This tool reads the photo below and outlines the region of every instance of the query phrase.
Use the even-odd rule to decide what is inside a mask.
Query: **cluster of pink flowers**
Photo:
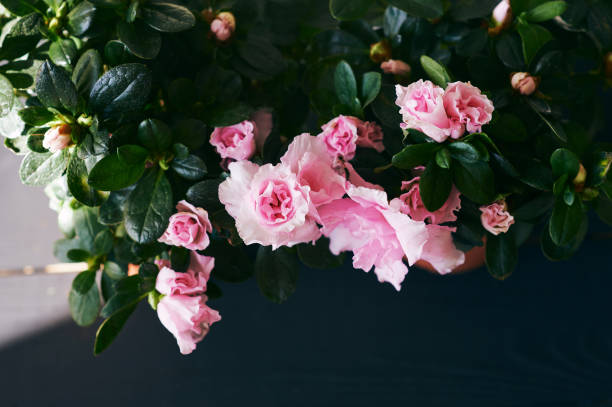
[[[161,268],[156,281],[156,290],[163,295],[157,306],[158,316],[161,322],[175,337],[182,354],[190,354],[195,348],[197,343],[205,337],[213,323],[221,319],[219,313],[206,305],[207,300],[206,291],[211,272],[214,267],[214,258],[198,254],[195,250],[204,250],[210,243],[208,234],[213,230],[207,212],[201,208],[197,208],[185,201],[180,201],[177,206],[177,213],[171,216],[167,229],[159,241],[173,246],[180,246],[192,250],[190,256],[190,266],[186,272],[177,272],[172,269],[169,260],[159,260],[155,263]]]
[[[398,290],[408,270],[403,259],[411,265],[420,260],[430,261],[441,273],[450,272],[454,265],[463,263],[464,255],[454,247],[451,236],[452,228],[435,224],[454,220],[453,211],[459,208],[458,191],[442,209],[433,214],[426,211],[418,193],[418,177],[408,183],[417,186],[400,197],[390,201],[381,187],[368,183],[359,176],[348,160],[354,158],[357,146],[383,150],[381,128],[375,124],[365,122],[353,117],[339,116],[324,125],[319,135],[302,134],[294,138],[278,165],[266,164],[261,166],[246,160],[229,163],[230,176],[219,186],[219,199],[236,222],[236,228],[246,245],[255,243],[275,248],[303,243],[313,243],[322,236],[329,238],[331,253],[338,254],[344,251],[353,251],[353,266],[368,272],[372,267],[380,282],[389,282]]]
[[[450,137],[456,139],[462,137],[466,130],[471,133],[480,132],[483,125],[490,122],[494,108],[493,103],[480,90],[469,83],[459,82],[449,83],[445,90],[429,81],[420,80],[405,87],[396,84],[396,92],[397,96],[396,103],[400,108],[403,121],[401,127],[405,129],[411,128],[421,131],[434,140],[441,143]]]

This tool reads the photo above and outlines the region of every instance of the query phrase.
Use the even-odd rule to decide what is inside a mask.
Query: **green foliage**
[[[255,262],[255,275],[262,294],[272,301],[278,303],[285,302],[296,289],[299,267],[296,257],[285,248],[280,248],[274,251],[269,247],[261,246],[258,250]]]

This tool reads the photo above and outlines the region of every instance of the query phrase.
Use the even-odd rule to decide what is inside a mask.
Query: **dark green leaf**
[[[612,226],[612,200],[602,195],[601,194],[598,198],[593,201],[593,204],[595,211],[601,220],[611,226]]]
[[[352,69],[346,61],[340,61],[336,68],[334,76],[334,84],[337,97],[341,103],[347,106],[353,106],[354,102],[357,97],[357,83]]]
[[[428,163],[424,172],[421,176],[419,185],[420,189],[420,193],[423,203],[429,212],[433,212],[441,208],[447,200],[452,188],[452,173],[450,170],[440,167],[433,160]]]
[[[182,177],[191,181],[197,181],[202,179],[207,173],[207,169],[204,161],[200,158],[194,155],[189,155],[188,157],[181,159],[177,158],[173,160],[171,164],[171,168],[178,174]]]
[[[72,73],[72,80],[76,87],[78,94],[84,97],[89,97],[91,90],[103,71],[102,64],[102,60],[99,53],[94,49],[89,49],[81,55]]]
[[[393,156],[392,162],[395,167],[403,169],[412,169],[417,166],[422,165],[428,162],[433,158],[436,151],[440,149],[440,146],[436,143],[423,143],[421,144],[416,144],[407,146],[400,152]]]
[[[567,245],[574,239],[580,228],[580,226],[584,219],[585,215],[581,201],[578,199],[573,202],[573,205],[568,206],[562,199],[557,201],[554,207],[550,222],[549,229],[550,236],[555,244],[561,246]]]
[[[348,20],[355,20],[364,16],[367,12],[369,7],[372,3],[372,0],[329,0],[329,6],[331,14],[335,19],[343,21]]]
[[[407,17],[406,13],[404,11],[392,6],[388,6],[385,11],[383,23],[383,30],[386,37],[390,39],[394,38],[399,32]]]
[[[79,249],[71,249],[67,251],[66,255],[68,259],[72,262],[86,262],[91,256],[91,255],[87,250]],[[88,288],[86,289],[89,289],[89,285]]]
[[[516,267],[518,258],[516,242],[512,226],[507,233],[502,233],[496,236],[489,234],[487,235],[486,250],[486,262],[489,273],[495,278],[499,280],[503,280],[510,276]]]
[[[297,246],[297,251],[299,259],[306,265],[311,268],[323,270],[328,269],[332,269],[340,267],[343,263],[344,256],[342,255],[336,256],[331,253],[329,248],[330,240],[324,237],[321,237],[316,241],[314,245],[309,243],[304,243]]]
[[[138,128],[138,132],[137,134],[139,142],[144,146],[150,150],[159,152],[164,151],[170,147],[172,143],[172,135],[169,127],[161,121],[156,119],[148,119],[141,122]]]
[[[80,36],[88,30],[94,18],[95,8],[93,4],[87,1],[82,1],[67,14],[67,28],[70,33],[75,36]]]
[[[240,103],[236,103],[229,106],[219,106],[206,111],[206,116],[202,119],[205,120],[206,124],[212,127],[223,127],[232,125],[248,119],[252,111],[252,109],[247,105]]]
[[[564,13],[567,7],[567,3],[564,1],[549,1],[535,7],[528,11],[525,15],[525,19],[531,22],[535,22],[536,23],[546,21],[554,18]]]
[[[254,271],[253,266],[253,262],[245,252],[242,247],[229,245],[227,241],[219,240],[212,240],[209,246],[204,252],[204,254],[215,258],[215,266],[212,272],[212,276],[216,279],[233,283],[237,283],[247,280],[252,276]]]
[[[521,221],[532,221],[537,219],[553,207],[555,201],[553,196],[549,193],[542,193],[533,199],[514,209],[512,213],[516,220]]]
[[[106,261],[104,264],[104,273],[114,280],[120,280],[128,276],[125,270],[120,267],[117,263],[110,261]]]
[[[57,178],[62,175],[67,165],[67,157],[66,150],[62,150],[55,153],[39,153],[31,152],[27,154],[21,164],[19,172],[21,181],[26,185],[39,186],[45,186]]]
[[[59,39],[51,44],[49,50],[49,57],[53,63],[66,69],[71,72],[72,66],[76,58],[77,53],[77,49],[76,45],[72,39]]]
[[[28,137],[27,142],[27,146],[30,151],[38,153],[47,153],[48,151],[43,145],[44,137],[41,133],[41,135],[37,134],[33,134]]]
[[[451,165],[451,156],[447,148],[443,148],[437,152],[435,156],[435,161],[438,166],[442,168],[449,169]]]
[[[0,59],[12,60],[22,56],[31,51],[35,48],[41,37],[39,28],[41,20],[39,13],[32,13],[23,17],[6,23],[3,28],[3,33],[7,33],[3,37],[0,49]],[[6,6],[6,0],[2,2]],[[22,2],[26,4],[30,4],[26,1]]]
[[[18,114],[25,123],[34,126],[40,126],[44,125],[48,122],[54,120],[55,115],[42,106],[31,106],[20,110]]]
[[[281,303],[287,300],[291,294],[295,291],[297,283],[299,269],[299,265],[294,255],[289,252],[286,248],[282,247],[274,251],[268,246],[260,246],[258,250],[255,265],[255,273],[258,285],[263,295],[272,301],[277,303]]]
[[[554,261],[567,260],[577,251],[584,239],[588,230],[588,222],[586,216],[581,224],[577,234],[568,245],[560,246],[556,244],[552,241],[549,231],[551,229],[549,224],[542,233],[540,242],[542,251],[549,260]]]
[[[69,76],[64,69],[58,67],[49,61],[45,61],[41,66],[36,79],[36,92],[38,97],[43,104],[48,107],[63,108],[75,114],[78,104],[78,96],[77,91]]]
[[[509,142],[520,142],[526,140],[528,136],[527,131],[522,121],[516,115],[505,113],[507,114],[500,114],[489,126],[488,132],[494,139]]]
[[[97,255],[103,255],[109,253],[113,248],[114,241],[114,237],[112,233],[108,228],[99,232],[96,236],[94,240],[94,253]]]
[[[84,271],[79,273],[74,279],[72,283],[72,288],[76,293],[84,295],[88,292],[95,283],[96,271],[94,270]]]
[[[70,193],[80,202],[88,206],[99,206],[104,202],[105,194],[102,193],[91,187],[88,183],[88,173],[85,161],[79,158],[77,154],[73,154],[70,159],[67,170],[67,183]]]
[[[368,72],[363,75],[362,84],[362,92],[361,94],[362,108],[364,108],[375,100],[379,93],[381,88],[382,78],[379,72]]]
[[[493,200],[495,192],[493,173],[488,164],[481,161],[469,164],[467,163],[456,161],[453,167],[454,182],[460,192],[473,201],[479,204],[488,204]]]
[[[553,38],[550,32],[545,28],[535,24],[529,24],[521,23],[516,26],[522,40],[523,52],[526,64],[529,65],[539,50],[548,42]]]
[[[124,43],[131,53],[140,58],[145,59],[154,59],[158,54],[161,48],[161,35],[156,31],[152,29],[144,23],[138,20],[130,24],[124,21],[119,21],[117,24],[117,33],[122,43]]]
[[[408,14],[416,17],[431,18],[436,18],[442,16],[443,12],[443,5],[441,0],[389,0],[390,4],[404,11]]]
[[[120,160],[129,165],[142,165],[146,160],[149,154],[148,150],[144,148],[137,145],[124,145],[117,148],[117,153]]]
[[[171,265],[172,270],[182,273],[187,272],[190,266],[191,259],[189,250],[185,248],[181,247],[173,247],[170,253],[170,257]]]
[[[496,44],[496,51],[497,55],[503,64],[507,67],[514,70],[519,70],[523,69],[525,65],[524,58],[522,51],[520,38],[514,33],[504,33],[499,39]]]
[[[142,244],[154,242],[162,235],[168,224],[168,220],[173,211],[173,205],[172,190],[170,184],[162,171],[157,170],[150,172],[141,179],[134,190],[130,194],[126,203],[125,222],[126,231],[131,238],[135,241]]]
[[[489,37],[486,29],[481,27],[474,29],[467,35],[457,44],[456,49],[457,54],[462,56],[469,57],[474,56],[480,53],[487,44]]]
[[[145,168],[144,160],[138,163],[129,163],[119,158],[118,154],[111,154],[98,162],[90,171],[88,179],[88,184],[96,189],[104,191],[116,191],[127,187],[137,182],[144,172]]]
[[[188,202],[198,207],[202,207],[209,211],[215,211],[221,208],[222,206],[218,198],[218,191],[221,180],[215,179],[210,179],[199,182],[190,187],[187,192],[186,195]]]
[[[564,148],[559,148],[552,153],[550,160],[554,177],[559,177],[563,175],[567,175],[569,181],[573,180],[577,175],[579,170],[580,164],[578,157],[572,152]]]
[[[177,32],[189,29],[195,25],[195,17],[187,8],[174,3],[166,2],[162,0],[151,0],[141,5],[140,12],[143,20],[151,27],[159,31],[166,32]]]
[[[95,322],[100,309],[100,300],[98,288],[96,284],[92,284],[89,290],[84,294],[78,293],[74,288],[70,291],[69,298],[69,304],[72,317],[77,324],[81,326],[88,326]]]
[[[472,145],[465,142],[453,142],[447,146],[450,153],[451,157],[462,162],[467,163],[474,163],[480,159],[480,155],[477,149],[472,146]]]
[[[135,310],[136,306],[126,308],[107,319],[101,324],[97,332],[94,347],[94,355],[98,355],[110,346],[123,327],[127,320]]]

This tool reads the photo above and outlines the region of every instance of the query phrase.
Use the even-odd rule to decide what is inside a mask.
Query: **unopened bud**
[[[53,17],[49,22],[48,28],[53,32],[55,32],[59,29],[60,25],[60,21],[57,17]]]
[[[582,188],[583,187],[587,177],[587,172],[583,165],[581,164],[580,164],[578,173],[574,179],[573,182],[574,186],[578,189]]]
[[[382,40],[382,41],[375,43],[370,46],[370,58],[373,62],[377,63],[381,63],[390,59],[392,51],[389,43],[386,39]]]
[[[46,131],[43,140],[43,147],[47,149],[53,153],[62,150],[72,144],[72,138],[71,136],[72,130],[69,124],[63,124],[58,126],[53,127]]]
[[[525,72],[519,72],[511,74],[511,82],[512,88],[519,92],[520,94],[525,95],[531,95],[536,91],[540,81],[540,77],[535,77]]]
[[[384,73],[396,75],[401,76],[408,76],[411,71],[410,65],[400,60],[395,60],[391,59],[386,61],[382,62],[381,67]]]
[[[229,12],[220,12],[211,23],[210,29],[217,39],[218,40],[223,42],[228,40],[232,35],[236,28],[236,22],[235,18],[233,14]]]
[[[493,27],[489,28],[489,35],[497,35],[503,30],[507,28],[511,25],[512,21],[513,15],[511,7],[509,0],[502,0],[498,4],[493,11],[492,15]]]

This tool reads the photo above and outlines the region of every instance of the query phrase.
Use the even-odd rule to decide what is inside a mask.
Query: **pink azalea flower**
[[[507,206],[505,201],[499,201],[487,206],[480,207],[481,215],[481,223],[485,229],[494,235],[498,235],[501,233],[506,233],[515,221],[513,216],[507,211]]]
[[[385,192],[362,187],[350,186],[347,192],[350,198],[336,200],[319,208],[319,212],[323,226],[322,233],[330,239],[330,250],[335,254],[345,251],[353,251],[353,266],[367,272],[373,267],[380,282],[389,282],[398,290],[408,270],[402,259],[406,256],[410,265],[417,261],[420,256],[427,237],[425,224],[411,219],[397,210],[390,207]]]
[[[340,115],[329,122],[322,127],[323,132],[317,136],[322,139],[329,153],[334,157],[340,157],[347,161],[354,158],[356,150],[358,136],[357,127],[354,122],[353,118]]]
[[[451,137],[455,139],[460,138],[466,130],[471,133],[480,132],[483,125],[490,122],[494,108],[493,104],[477,87],[473,86],[470,83],[458,82],[449,83],[443,97],[445,110],[450,121],[452,130]]]
[[[212,232],[212,226],[209,220],[207,211],[201,208],[197,208],[190,204],[186,200],[181,200],[176,207],[178,212],[170,217],[168,228],[158,240],[158,241],[169,245],[180,246],[184,247],[190,250],[203,250],[209,245],[210,241],[207,233]]]
[[[244,160],[251,158],[255,152],[256,148],[255,135],[256,130],[253,122],[249,121],[245,121],[231,126],[223,127],[219,127],[215,128],[210,137],[210,142],[216,149],[219,154],[223,159]]]
[[[316,213],[309,196],[310,187],[301,185],[289,166],[284,164],[259,166],[249,161],[240,161],[229,164],[230,176],[219,186],[219,198],[228,212],[236,221],[236,227],[239,234],[246,244],[258,243],[266,246],[270,245],[275,249],[281,246],[292,246],[299,243],[316,241],[320,236],[320,232],[315,221]]]
[[[160,293],[166,295],[194,295],[203,294],[206,290],[207,282],[214,267],[214,257],[200,255],[195,252],[190,252],[191,260],[189,269],[185,273],[176,272],[170,268],[169,261],[158,262],[162,267],[157,277],[155,289]]]

